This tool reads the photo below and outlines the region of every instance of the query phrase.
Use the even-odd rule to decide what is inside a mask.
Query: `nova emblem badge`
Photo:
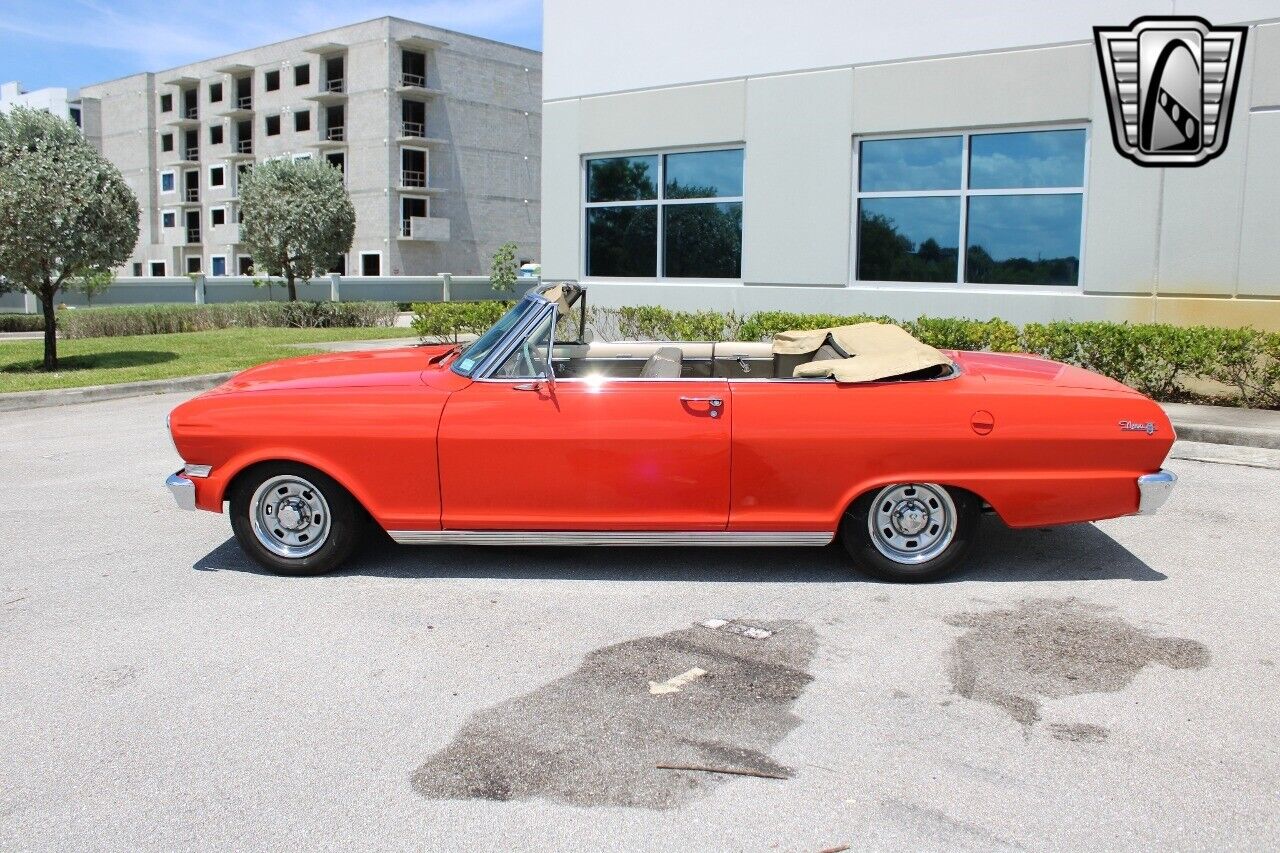
[[[1226,148],[1247,30],[1244,26],[1214,27],[1200,17],[1140,17],[1129,27],[1094,27],[1098,60],[1108,101],[1113,140],[1119,153],[1142,167],[1196,167],[1220,155]]]
[[[1139,432],[1144,432],[1148,435],[1155,435],[1157,428],[1154,422],[1135,422],[1127,420],[1119,420],[1119,426],[1122,431]]]

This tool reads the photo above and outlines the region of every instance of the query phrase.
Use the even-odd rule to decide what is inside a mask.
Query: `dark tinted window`
[[[960,135],[903,139],[866,140],[861,143],[861,158],[859,166],[859,189],[864,192],[954,189],[960,189],[963,141]]]
[[[657,199],[658,157],[654,156],[622,157],[589,160],[587,166],[587,201],[600,202]]]
[[[639,206],[587,208],[587,276],[638,277],[654,277],[657,272],[657,207],[652,205]]]
[[[219,82],[220,83],[213,83],[209,85],[209,100],[213,103],[221,102],[223,97],[223,84]]]
[[[162,94],[160,97],[160,111],[166,113],[172,111],[173,105],[173,99],[171,94]]]
[[[161,139],[161,150],[164,152],[172,151],[174,146],[174,139],[172,134],[162,134]]]
[[[309,110],[302,110],[294,113],[294,117],[295,131],[300,132],[309,130],[311,125],[311,118]]]
[[[960,197],[865,198],[859,201],[858,280],[882,281],[955,282],[957,278]]]
[[[222,143],[224,138],[224,129],[222,125],[212,125],[210,128],[210,144],[216,145]]]
[[[308,84],[310,80],[310,64],[302,64],[294,67],[294,81],[295,85],[299,86]]]
[[[966,278],[969,282],[999,284],[1076,284],[1078,279],[1082,196],[1077,194],[976,195],[969,198]]]
[[[265,88],[268,91],[274,91],[279,89],[280,85],[280,72],[277,70],[266,71],[264,76]]]
[[[696,198],[733,197],[742,196],[743,176],[743,151],[738,149],[670,154],[665,156],[664,197],[673,199]]]
[[[266,134],[269,136],[279,135],[280,131],[280,116],[278,115],[266,116],[265,124]]]
[[[738,202],[726,203],[664,205],[664,275],[668,277],[707,278],[740,278],[741,271],[742,203]]]
[[[1083,185],[1085,137],[1085,130],[1063,130],[973,135],[970,144],[969,186],[976,189],[1064,187],[1077,187]]]

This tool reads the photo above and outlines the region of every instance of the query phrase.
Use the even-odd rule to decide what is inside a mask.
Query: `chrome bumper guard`
[[[194,511],[196,507],[195,502],[195,484],[180,471],[172,474],[167,478],[165,485],[171,493],[180,509]]]
[[[1162,469],[1159,473],[1143,475],[1137,478],[1137,483],[1139,491],[1139,500],[1138,515],[1148,515],[1153,514],[1165,503],[1172,491],[1177,481],[1176,475],[1170,471]]]

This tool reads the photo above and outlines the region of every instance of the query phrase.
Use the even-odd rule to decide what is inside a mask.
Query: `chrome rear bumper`
[[[173,496],[179,508],[186,510],[195,510],[195,484],[180,472],[175,472],[168,477],[165,484]]]
[[[1137,483],[1139,491],[1139,500],[1138,515],[1147,515],[1155,513],[1165,502],[1171,493],[1177,481],[1177,476],[1170,471],[1162,469],[1159,473],[1143,475],[1137,478]]]

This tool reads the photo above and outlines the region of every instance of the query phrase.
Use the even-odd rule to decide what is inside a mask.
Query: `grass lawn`
[[[231,329],[175,334],[59,340],[58,345],[59,369],[47,374],[40,369],[43,351],[43,341],[0,341],[0,393],[88,386],[236,371],[268,361],[317,352],[321,350],[284,346],[299,343],[414,337],[412,329],[380,327],[315,329],[265,328]]]

